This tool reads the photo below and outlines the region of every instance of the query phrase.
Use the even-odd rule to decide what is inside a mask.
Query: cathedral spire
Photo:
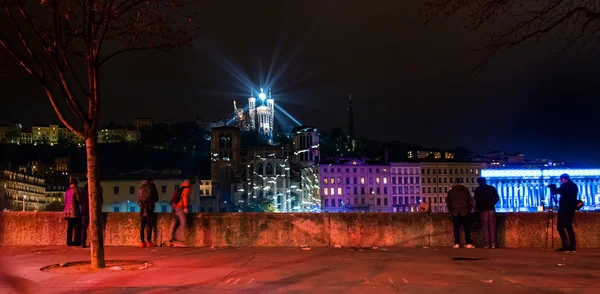
[[[348,107],[348,132],[349,138],[350,140],[354,139],[355,134],[354,129],[354,121],[353,112],[352,99],[351,94],[349,94]]]

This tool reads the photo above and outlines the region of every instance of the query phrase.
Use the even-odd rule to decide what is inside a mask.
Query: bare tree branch
[[[559,52],[559,56],[576,43],[584,47],[596,40],[600,40],[599,25],[595,20],[600,20],[600,4],[593,0],[541,0],[537,1],[515,0],[498,1],[494,0],[426,0],[426,23],[429,23],[441,15],[447,16],[465,12],[469,15],[466,20],[469,28],[478,31],[486,24],[486,31],[491,30],[495,32],[485,34],[489,37],[489,44],[481,49],[486,52],[476,67],[476,72],[480,71],[497,52],[529,42],[536,45],[543,39],[554,39],[565,43]],[[497,32],[498,26],[502,29]],[[592,51],[597,49],[592,47]]]

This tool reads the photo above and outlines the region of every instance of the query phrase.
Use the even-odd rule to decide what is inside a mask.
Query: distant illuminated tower
[[[256,111],[256,98],[253,97],[253,92],[251,89],[250,93],[250,97],[248,99],[248,111],[250,124],[250,128],[251,130],[255,130],[256,128],[256,115],[255,117]]]
[[[258,132],[259,136],[264,137],[267,144],[273,144],[273,135],[274,113],[274,101],[271,97],[270,92],[268,98],[261,88],[261,92],[259,94],[260,106],[256,107],[257,124]]]

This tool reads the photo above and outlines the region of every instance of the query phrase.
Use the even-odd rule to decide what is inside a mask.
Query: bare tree
[[[87,176],[89,185],[91,236],[91,268],[101,268],[105,266],[101,211],[97,195],[99,188],[97,165],[97,135],[101,104],[101,68],[114,57],[127,52],[146,50],[159,50],[166,51],[189,44],[203,32],[195,23],[196,7],[189,7],[199,2],[191,0],[44,0],[33,1],[12,0],[0,0],[0,47],[31,75],[42,88],[60,120],[71,132],[84,139],[86,145],[87,165]]]
[[[596,0],[487,0],[425,0],[426,8],[426,23],[440,17],[447,17],[454,14],[466,13],[466,26],[474,30],[481,30],[487,24],[491,24],[497,28],[490,28],[493,32],[488,34],[488,43],[483,47],[484,55],[474,70],[481,71],[493,56],[501,50],[525,44],[536,44],[545,39],[553,39],[562,42],[562,46],[556,53],[562,54],[573,45],[582,46],[593,52],[600,47],[600,3]]]

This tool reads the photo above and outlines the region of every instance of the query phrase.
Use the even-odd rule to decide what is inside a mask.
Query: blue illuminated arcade
[[[496,207],[498,212],[533,211],[540,211],[543,206],[549,206],[550,194],[547,185],[552,184],[560,185],[559,176],[564,173],[570,174],[571,180],[579,187],[579,193],[578,197],[583,201],[585,206],[582,210],[593,210],[600,209],[600,169],[550,169],[482,169],[481,176],[486,178],[489,185],[496,187],[500,196],[500,200]]]

